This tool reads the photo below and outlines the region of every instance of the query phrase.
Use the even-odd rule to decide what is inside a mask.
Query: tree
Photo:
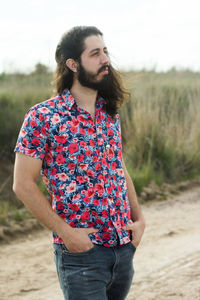
[[[48,74],[49,72],[49,68],[45,65],[41,63],[37,63],[35,66],[35,70],[31,73],[34,74],[40,75],[43,74]]]

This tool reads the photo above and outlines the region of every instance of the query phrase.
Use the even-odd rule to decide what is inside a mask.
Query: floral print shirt
[[[52,199],[52,209],[71,226],[78,228],[84,228],[93,227],[99,230],[97,233],[89,234],[90,240],[94,243],[108,247],[115,246],[117,241],[121,244],[127,244],[130,240],[129,232],[121,228],[128,223],[130,219],[130,205],[128,199],[126,182],[122,165],[122,150],[120,120],[120,114],[116,115],[116,121],[103,109],[103,105],[107,101],[98,95],[96,102],[96,120],[94,121],[90,113],[85,110],[78,105],[69,90],[65,89],[62,94],[33,106],[29,110],[26,114],[18,138],[14,151],[42,160],[42,166],[41,173],[43,180]],[[53,232],[53,243],[63,243],[62,239]]]

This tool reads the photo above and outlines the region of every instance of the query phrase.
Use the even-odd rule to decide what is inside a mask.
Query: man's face
[[[81,55],[81,60],[79,64],[78,73],[78,79],[81,85],[88,87],[95,90],[99,90],[102,89],[109,76],[109,60],[107,50],[103,41],[102,37],[99,35],[94,35],[86,38],[85,41],[85,49]]]

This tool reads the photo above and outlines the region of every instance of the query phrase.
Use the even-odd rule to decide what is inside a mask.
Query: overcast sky
[[[113,64],[118,68],[129,69],[133,68],[138,69],[145,68],[165,71],[174,66],[178,68],[188,68],[200,71],[200,0],[144,0],[73,0],[69,1],[65,0],[0,0],[0,73],[3,71],[31,71],[36,63],[40,62],[48,65],[51,69],[55,69],[55,62],[54,55],[57,44],[62,34],[73,26],[80,25],[93,25],[98,27],[104,34],[104,39],[110,53]]]

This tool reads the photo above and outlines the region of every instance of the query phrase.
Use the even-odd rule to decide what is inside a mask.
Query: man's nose
[[[108,64],[109,63],[109,59],[107,55],[104,53],[102,53],[101,58],[101,63],[104,64]]]

